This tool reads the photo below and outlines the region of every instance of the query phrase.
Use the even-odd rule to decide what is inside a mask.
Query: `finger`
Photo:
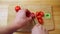
[[[35,25],[32,30],[37,29],[35,28],[42,29],[42,25],[40,25],[39,23]]]
[[[42,30],[41,27],[43,27],[39,24],[37,24],[33,27],[32,32],[32,34],[42,34]]]
[[[42,25],[38,23],[33,27],[36,27],[41,28],[42,26]]]
[[[26,17],[30,17],[31,13],[28,9],[22,9],[24,10],[20,10],[19,12],[23,12],[25,16],[26,14]]]
[[[49,34],[48,30],[45,29],[45,33],[48,34]]]
[[[34,19],[35,18],[35,14],[33,13],[31,13],[32,18]]]
[[[16,15],[16,17],[22,17],[22,18],[26,17],[25,14],[25,10],[19,10]]]
[[[42,27],[43,32],[46,34],[48,34],[48,30],[44,27]]]
[[[21,9],[23,10],[20,10],[16,13],[21,13],[21,11],[24,15],[26,13],[26,9]]]
[[[26,17],[26,13],[27,9],[21,9],[23,10],[19,10],[16,15]]]

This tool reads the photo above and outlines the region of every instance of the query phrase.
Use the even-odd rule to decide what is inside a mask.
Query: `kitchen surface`
[[[47,19],[43,19],[44,20],[44,25],[48,31],[49,30],[49,34],[60,34],[60,0],[0,0],[0,21],[1,23],[0,23],[0,26],[4,27],[3,26],[9,25],[14,20],[16,14],[15,9],[16,6],[20,6],[23,10],[25,8],[27,9],[28,8],[29,10],[35,13],[36,11],[43,11],[44,13],[47,13],[51,15],[51,17],[50,16],[49,17],[47,17]],[[20,32],[20,30],[18,32],[16,32],[14,34],[32,34],[30,32]],[[27,31],[30,31],[29,29],[32,28],[33,24],[30,25],[28,25],[31,26],[30,28],[29,27]],[[4,20],[4,23],[3,20]],[[1,16],[3,16],[1,17]],[[2,18],[3,17],[3,19]],[[50,20],[48,21],[48,20]],[[47,24],[49,24],[47,25]],[[3,7],[2,7],[3,6]],[[3,10],[3,11],[2,10]],[[1,12],[2,11],[2,12]],[[48,20],[47,19],[48,19]],[[50,21],[50,22],[49,21]],[[49,23],[48,22],[49,22]]]

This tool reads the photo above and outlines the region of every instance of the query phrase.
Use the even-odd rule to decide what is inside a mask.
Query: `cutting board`
[[[8,9],[8,14],[7,15],[9,15],[7,16],[7,22],[6,23],[7,23],[7,25],[13,22],[12,22],[15,19],[15,16],[16,16],[16,11],[15,11],[15,8],[16,6],[20,6],[22,9],[27,9],[30,10],[32,12],[36,13],[37,11],[41,11],[44,12],[44,14],[49,13],[52,16],[48,19],[44,17],[43,17],[43,20],[44,20],[44,27],[46,27],[47,30],[53,30],[54,29],[54,18],[53,18],[53,11],[52,11],[52,6],[49,5],[41,5],[39,3],[35,3],[36,1],[30,1],[29,3],[28,1],[20,1],[20,2],[16,2],[16,1],[15,2],[9,2],[8,6],[7,6],[8,8],[7,9]],[[34,23],[28,24],[29,25],[23,28],[18,30],[19,31],[21,32],[22,31],[22,32],[26,32],[27,31],[27,32],[30,32],[32,28],[35,25]],[[3,5],[6,5],[8,1],[2,2]],[[35,22],[38,23],[36,19]],[[5,3],[5,4],[3,4],[3,3]],[[28,3],[27,3],[28,2]],[[2,24],[2,23],[1,23]],[[30,27],[29,27],[30,26]]]
[[[16,13],[15,8],[16,6],[20,6],[22,10],[23,9],[27,9],[31,11],[32,12],[37,13],[35,12],[40,11],[44,12],[44,14],[49,13],[51,15],[50,18],[47,18],[43,17],[44,23],[44,28],[45,26],[47,30],[53,30],[54,28],[54,20],[53,15],[52,6],[46,5],[33,4],[25,3],[23,4],[19,2],[17,3],[16,1],[15,3],[11,3],[10,2],[9,7],[8,11],[9,9],[8,14],[8,23],[10,23],[14,20]],[[17,31],[27,32],[31,31],[31,30],[34,25],[34,23],[30,23],[32,24],[27,24],[29,25]],[[36,18],[35,21],[37,23],[38,23]]]

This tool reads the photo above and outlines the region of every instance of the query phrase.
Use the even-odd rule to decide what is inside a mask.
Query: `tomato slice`
[[[16,13],[17,12],[22,9],[20,7],[20,6],[16,6],[15,9]]]

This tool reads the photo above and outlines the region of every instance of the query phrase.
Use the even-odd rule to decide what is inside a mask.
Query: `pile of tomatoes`
[[[36,17],[39,23],[42,24],[43,24],[43,21],[44,13],[41,11],[37,12],[36,13]]]

